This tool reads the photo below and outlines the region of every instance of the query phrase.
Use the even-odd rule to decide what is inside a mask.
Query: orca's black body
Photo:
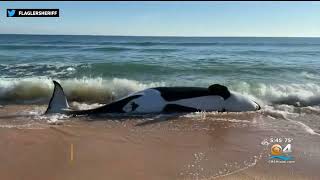
[[[161,87],[151,88],[158,90],[163,98],[168,101],[172,101],[197,97],[215,95],[220,96],[226,99],[230,97],[230,93],[228,89],[224,86],[217,84],[215,84],[208,87],[209,88],[197,87]]]

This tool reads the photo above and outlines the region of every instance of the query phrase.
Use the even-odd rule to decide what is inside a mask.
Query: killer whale
[[[69,105],[65,94],[61,85],[57,81],[53,81],[54,85],[54,90],[45,114],[56,113],[60,113],[72,115],[90,115],[110,113],[136,113],[140,114],[153,113],[164,113],[185,112],[208,111],[230,112],[253,111],[261,109],[259,104],[237,93],[228,91],[228,88],[219,84],[213,84],[207,88],[199,87],[158,87],[146,89],[129,95],[116,101],[94,109],[82,110],[72,110]]]

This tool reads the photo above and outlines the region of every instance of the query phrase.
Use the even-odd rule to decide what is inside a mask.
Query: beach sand
[[[128,118],[119,122],[112,118],[105,117],[89,118],[85,117],[69,118],[61,122],[49,122],[41,117],[36,117],[32,113],[28,116],[17,113],[37,109],[42,112],[45,107],[16,105],[0,107],[0,146],[1,150],[0,157],[0,179],[13,180],[43,180],[57,180],[65,179],[69,180],[132,179],[154,179],[158,180],[177,179],[309,179],[320,179],[319,167],[320,161],[320,136],[306,132],[280,131],[274,131],[278,127],[269,128],[265,124],[267,117],[257,113],[249,113],[242,115],[225,113],[218,115],[178,116],[162,122],[143,124],[148,118]],[[269,137],[291,137],[295,139],[292,143],[295,163],[287,164],[279,164],[269,163],[270,145],[265,143]]]

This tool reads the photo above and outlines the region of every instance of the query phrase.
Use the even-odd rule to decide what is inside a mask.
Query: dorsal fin
[[[63,89],[60,84],[56,81],[53,81],[54,85],[54,90],[51,98],[47,109],[45,113],[63,113],[64,111],[65,110],[69,108],[69,106],[65,95]]]
[[[218,95],[224,98],[225,99],[229,98],[231,94],[230,93],[230,92],[227,87],[219,84],[214,84],[208,87],[208,92],[209,90],[210,95]]]

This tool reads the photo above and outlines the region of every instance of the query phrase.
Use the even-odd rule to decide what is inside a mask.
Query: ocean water
[[[0,100],[1,104],[14,103],[45,103],[50,97],[53,88],[52,79],[60,81],[71,101],[106,103],[112,99],[121,97],[129,93],[149,87],[160,86],[201,86],[206,87],[215,83],[224,84],[232,90],[249,96],[264,105],[274,105],[283,104],[303,107],[319,105],[320,101],[320,38],[266,38],[224,37],[201,38],[185,37],[132,37],[98,36],[14,35],[0,35]]]

